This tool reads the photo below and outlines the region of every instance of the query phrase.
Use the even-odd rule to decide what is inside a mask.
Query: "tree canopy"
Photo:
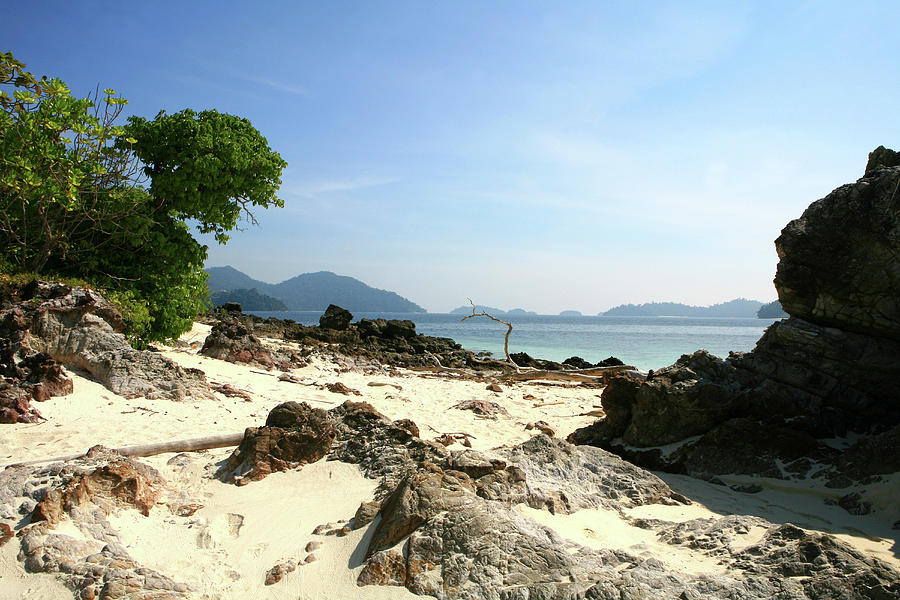
[[[61,79],[36,78],[9,52],[0,54],[0,266],[3,270],[82,277],[118,294],[133,306],[132,334],[149,341],[176,336],[188,328],[208,295],[203,267],[207,249],[192,237],[187,221],[194,221],[199,232],[212,234],[223,244],[242,217],[255,222],[251,209],[284,205],[276,195],[285,162],[248,120],[211,110],[159,114],[151,121],[132,115],[123,126],[116,124],[127,102],[109,88],[88,98],[75,98]]]

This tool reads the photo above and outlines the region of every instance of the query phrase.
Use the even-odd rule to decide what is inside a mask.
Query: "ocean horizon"
[[[672,364],[681,356],[702,348],[724,359],[731,352],[744,352],[752,350],[767,327],[779,319],[711,317],[609,316],[502,315],[513,327],[509,340],[509,352],[526,352],[532,357],[560,362],[572,356],[578,356],[592,363],[613,356],[642,370],[658,369]],[[475,352],[488,352],[498,358],[504,358],[503,347],[507,326],[484,317],[461,320],[465,315],[446,313],[407,313],[362,312],[354,314],[354,321],[364,318],[404,319],[415,322],[417,332],[430,336],[451,338],[468,350]],[[247,311],[247,313],[266,318],[290,319],[303,325],[317,325],[322,311]]]

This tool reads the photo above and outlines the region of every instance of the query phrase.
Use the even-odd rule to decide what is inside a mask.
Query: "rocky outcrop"
[[[349,326],[353,316],[349,311],[333,304],[331,303],[320,318],[319,325],[322,328],[337,330],[346,330]]]
[[[294,353],[281,352],[264,344],[255,334],[252,326],[237,318],[229,317],[217,322],[205,340],[200,353],[206,356],[235,363],[249,364],[259,366],[268,370],[275,368],[285,371],[307,364],[302,358]]]
[[[247,429],[239,446],[231,455],[220,471],[220,476],[226,481],[240,485],[259,480],[272,473],[291,469],[320,460],[329,452],[336,433],[335,428],[324,409],[315,409],[304,403],[289,402],[276,406],[270,413],[264,427]]]
[[[843,186],[810,206],[799,219],[788,223],[775,243],[780,259],[775,280],[781,304],[791,317],[770,326],[751,353],[733,353],[725,361],[700,351],[682,357],[674,364],[642,378],[613,377],[601,395],[606,418],[569,436],[573,442],[608,448],[642,465],[705,476],[728,473],[751,473],[784,478],[802,475],[814,460],[823,461],[835,470],[828,477],[837,478],[846,461],[821,439],[854,432],[875,433],[900,425],[900,396],[895,391],[900,372],[900,169],[896,153],[882,147],[871,154],[865,177],[853,184]],[[675,442],[683,442],[676,451],[657,448]],[[897,466],[881,465],[878,470],[884,473]]]
[[[480,359],[450,338],[432,337],[417,333],[415,323],[409,320],[361,319],[356,323],[350,323],[343,329],[320,326],[306,326],[290,321],[243,314],[228,317],[236,319],[254,335],[294,342],[310,350],[327,350],[339,360],[343,357],[350,357],[358,363],[364,363],[375,368],[385,365],[405,367],[433,367],[466,368],[479,371],[515,372],[514,368],[507,362],[487,359]],[[215,326],[223,316],[214,314],[205,318]],[[326,324],[333,324],[329,319]]]
[[[402,586],[414,593],[445,599],[512,599],[541,598],[565,600],[586,599],[700,599],[839,598],[870,599],[895,597],[900,591],[900,574],[880,561],[870,559],[829,535],[808,533],[791,525],[775,526],[757,517],[734,516],[691,520],[679,523],[630,518],[632,526],[653,531],[661,542],[716,561],[716,573],[693,574],[676,569],[659,559],[612,548],[589,549],[562,538],[552,529],[534,522],[512,506],[524,501],[535,508],[548,508],[546,500],[527,502],[526,498],[566,497],[568,491],[575,491],[567,505],[557,504],[568,513],[589,506],[620,510],[628,505],[678,500],[665,484],[651,475],[595,448],[574,448],[564,442],[540,437],[505,452],[517,465],[475,457],[454,456],[444,468],[425,462],[407,472],[385,496],[361,548],[365,557],[357,584]],[[498,497],[488,497],[483,490],[498,482],[496,474],[514,472],[516,484]],[[767,530],[760,541],[742,549],[731,542],[755,528]],[[516,488],[536,491],[519,496],[507,492]],[[576,482],[570,480],[573,464],[580,465]]]
[[[65,375],[60,366],[82,370],[117,394],[127,397],[165,398],[178,400],[193,396],[206,397],[210,394],[203,373],[196,369],[186,369],[155,352],[134,350],[121,332],[124,326],[120,313],[98,293],[92,290],[50,282],[34,281],[22,288],[10,291],[3,297],[0,312],[0,368],[7,384],[29,390],[34,399],[41,400],[72,392],[72,383]]]
[[[20,558],[29,572],[54,574],[80,598],[171,600],[193,597],[195,590],[135,561],[123,546],[107,518],[114,511],[135,509],[147,515],[155,504],[165,483],[157,471],[148,466],[98,446],[76,461],[37,467],[29,466],[10,467],[0,473],[0,520],[17,524],[20,541]],[[57,532],[55,526],[65,518],[81,533],[78,538]]]

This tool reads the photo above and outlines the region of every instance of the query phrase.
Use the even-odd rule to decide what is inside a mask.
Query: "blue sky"
[[[37,75],[59,76],[82,97],[97,86],[113,88],[130,100],[130,112],[151,118],[160,110],[215,109],[249,118],[288,163],[281,192],[287,206],[258,214],[259,225],[234,234],[226,247],[210,244],[209,266],[231,265],[258,279],[277,282],[307,271],[331,270],[398,293],[433,311],[447,311],[473,298],[480,304],[553,313],[569,308],[593,314],[621,303],[659,300],[708,305],[738,297],[774,300],[775,239],[784,225],[833,188],[861,177],[867,153],[880,144],[900,148],[899,2],[887,2],[278,2],[0,2],[8,23],[1,44]]]

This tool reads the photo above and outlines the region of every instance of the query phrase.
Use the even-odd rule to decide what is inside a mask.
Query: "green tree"
[[[195,221],[200,232],[213,234],[223,244],[242,216],[255,223],[251,208],[284,205],[276,195],[285,163],[248,120],[214,111],[184,111],[171,115],[160,113],[153,121],[131,116],[124,127],[114,124],[127,102],[110,89],[85,99],[74,98],[60,79],[36,79],[9,52],[0,56],[0,268],[82,277],[112,291],[133,306],[133,335],[148,340],[171,338],[186,330],[208,296],[203,268],[207,249],[193,238],[185,221]]]

